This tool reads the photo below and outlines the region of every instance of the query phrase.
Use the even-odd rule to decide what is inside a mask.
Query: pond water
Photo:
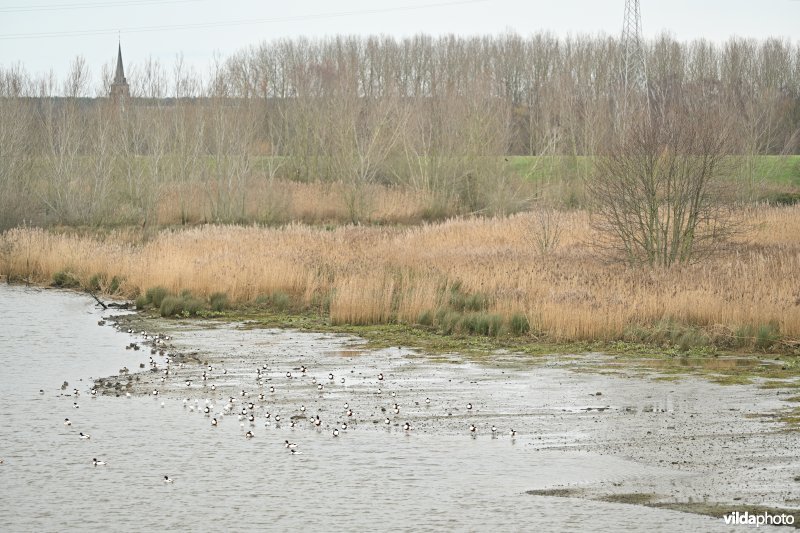
[[[436,530],[737,531],[714,518],[640,506],[531,495],[525,491],[556,486],[616,482],[661,475],[666,469],[606,455],[546,446],[541,442],[580,441],[584,433],[560,426],[546,432],[549,414],[538,410],[541,431],[525,430],[512,440],[508,429],[530,401],[529,386],[497,368],[489,372],[474,365],[436,364],[389,351],[369,355],[353,347],[353,339],[312,333],[263,331],[253,334],[227,326],[208,329],[181,325],[174,333],[176,345],[215,345],[220,352],[213,372],[216,392],[200,376],[205,367],[187,362],[162,384],[159,371],[144,373],[131,394],[90,395],[94,378],[116,375],[123,366],[135,371],[150,358],[149,350],[125,350],[126,345],[139,338],[96,323],[103,315],[90,298],[66,292],[2,286],[0,290],[0,390],[3,400],[0,433],[0,528],[4,531],[64,531],[78,528],[123,531],[176,530],[210,531],[229,530]],[[235,405],[234,412],[272,386],[277,390],[253,411],[259,416],[253,426],[233,414],[224,414],[222,405],[244,388],[249,396]],[[322,392],[296,369],[291,379],[282,377],[304,361],[315,370]],[[347,419],[342,403],[348,402],[356,413],[348,429],[333,438],[331,429]],[[560,400],[554,387],[547,410],[562,411],[582,407]],[[403,411],[385,428],[383,406],[401,402]],[[292,454],[283,444],[288,438],[303,453]],[[152,386],[161,392],[156,396],[136,393]],[[468,413],[462,400],[475,397],[475,406]],[[262,384],[256,382],[256,369],[264,361]],[[313,414],[325,420],[318,428],[308,420]],[[387,375],[380,384],[374,376],[379,369]],[[480,427],[473,435],[465,427],[471,422]],[[503,425],[496,435],[491,435],[490,424]],[[219,412],[219,424],[213,428],[209,419]],[[278,412],[285,413],[282,423],[273,422]],[[532,423],[519,419],[520,428],[530,428]],[[306,406],[306,419],[299,415],[299,405]],[[411,419],[412,431],[400,426]],[[93,458],[108,464],[94,467]],[[212,407],[205,417],[206,398]],[[164,368],[165,357],[155,357]]]

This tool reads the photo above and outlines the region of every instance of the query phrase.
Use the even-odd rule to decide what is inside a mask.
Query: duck
[[[173,480],[167,475],[165,475],[163,479],[163,482],[166,483],[173,483]]]
[[[211,386],[211,390],[214,391],[216,390],[216,385],[212,384]]]
[[[306,373],[307,371],[307,367],[303,365],[300,368],[301,373]]]
[[[280,415],[275,415],[274,419],[276,422],[276,423],[280,421],[281,418]]]
[[[352,417],[353,415],[353,411],[349,409],[346,411],[346,415],[349,417]]]
[[[333,437],[338,437],[339,435],[339,430],[335,428],[334,427],[332,434]]]
[[[389,418],[387,416],[384,421],[384,424],[388,426],[391,422]]]
[[[300,406],[300,411],[303,412],[305,412],[306,411],[306,407],[303,405]]]
[[[294,428],[296,424],[294,420],[291,420],[290,423],[290,428]]]
[[[328,374],[328,379],[331,380],[333,380],[334,379],[334,375],[331,373]]]
[[[245,433],[245,438],[248,439],[250,439],[254,437],[254,435],[251,431],[247,431],[246,435]]]
[[[73,408],[77,409],[78,407],[79,409],[79,405],[75,402],[73,402]]]
[[[473,433],[475,433],[477,429],[475,425],[474,424],[470,424],[469,431]]]
[[[287,378],[291,378],[291,372],[286,372],[286,376]]]
[[[429,399],[431,398],[426,397],[425,401],[426,405],[430,405],[431,400]]]
[[[296,443],[292,443],[287,440],[285,440],[285,448],[291,449],[295,449],[297,446],[297,444]]]
[[[218,421],[217,418],[213,418],[211,422],[211,424],[214,428],[215,427],[218,425]]]
[[[512,438],[516,436],[517,432],[513,429],[510,430],[510,435]]]
[[[93,458],[93,465],[96,466],[105,466],[107,462],[103,461],[99,461],[95,458]]]
[[[314,422],[315,426],[319,427],[321,425],[321,421],[318,415],[315,416]]]
[[[269,391],[270,393],[274,393],[275,391],[275,390],[274,386],[270,386]]]
[[[379,373],[378,375],[378,379],[379,381],[383,381],[384,380],[384,376],[383,373]]]
[[[412,429],[409,423],[407,421],[402,428],[406,431],[410,431]]]
[[[262,393],[260,393],[258,397],[258,398],[260,401],[264,401],[265,399],[265,395]]]
[[[467,410],[471,410],[472,408],[473,407],[471,403],[467,403],[466,408]]]
[[[497,431],[497,428],[493,425],[491,428],[491,431],[494,435]]]
[[[347,430],[348,426],[346,422],[345,424],[344,421],[341,425],[341,429],[343,430]]]
[[[64,425],[67,426],[71,426],[72,424],[69,418],[65,418],[64,421]]]
[[[322,391],[323,390],[323,386],[320,382],[317,387],[319,391]]]
[[[90,439],[92,437],[88,434],[84,434],[83,432],[80,432],[79,435],[80,438],[86,440]]]

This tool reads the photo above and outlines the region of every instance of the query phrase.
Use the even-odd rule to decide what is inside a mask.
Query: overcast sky
[[[98,77],[102,64],[115,61],[118,31],[121,38],[126,67],[151,55],[170,65],[180,52],[187,62],[204,69],[216,51],[223,57],[247,46],[279,37],[383,34],[401,37],[418,33],[472,35],[514,31],[523,36],[545,30],[557,35],[594,34],[618,35],[621,29],[625,0],[371,0],[300,0],[279,2],[259,0],[117,0],[102,2],[95,0],[0,0],[0,66],[8,67],[19,61],[32,74],[52,70],[62,78],[74,56],[83,55],[94,75]],[[732,36],[763,38],[776,35],[800,43],[800,0],[641,0],[643,31],[647,38],[666,31],[682,41],[701,37],[720,42]]]

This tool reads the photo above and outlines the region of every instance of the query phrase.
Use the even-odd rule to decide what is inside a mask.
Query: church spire
[[[114,83],[117,84],[127,84],[124,74],[124,70],[121,52],[121,42],[118,45],[118,53]]]
[[[130,94],[129,86],[125,77],[121,51],[121,42],[118,45],[118,54],[115,75],[110,88],[110,96],[114,101],[119,101],[125,98],[129,98]]]

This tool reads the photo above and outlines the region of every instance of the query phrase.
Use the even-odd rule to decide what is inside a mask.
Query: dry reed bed
[[[120,291],[130,297],[158,285],[175,292],[187,289],[199,297],[223,290],[234,302],[253,302],[260,296],[283,292],[306,304],[328,310],[333,323],[416,323],[424,313],[446,307],[453,289],[486,296],[486,311],[508,319],[514,313],[525,313],[532,331],[556,340],[619,339],[634,327],[650,328],[666,319],[707,329],[722,328],[730,332],[742,326],[777,325],[784,338],[800,339],[800,207],[759,207],[742,213],[753,224],[734,249],[703,263],[665,270],[638,269],[601,261],[590,243],[594,240],[588,213],[574,212],[559,214],[564,232],[559,247],[543,257],[531,244],[531,232],[536,230],[535,216],[525,215],[493,219],[467,219],[407,228],[341,227],[331,230],[295,224],[279,228],[205,226],[182,230],[165,230],[147,242],[138,244],[134,233],[118,232],[97,238],[22,228],[13,229],[0,236],[0,265],[7,277],[47,284],[58,271],[70,271],[85,284],[96,273],[124,278]]]

